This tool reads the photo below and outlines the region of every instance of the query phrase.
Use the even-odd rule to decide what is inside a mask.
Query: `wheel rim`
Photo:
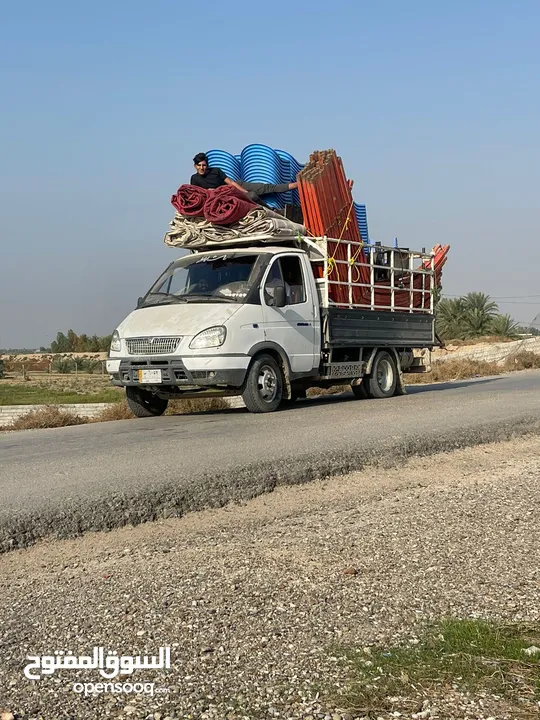
[[[377,382],[380,389],[384,392],[389,392],[392,386],[394,378],[393,368],[389,360],[385,359],[380,359],[382,360],[378,363],[377,372]]]
[[[275,399],[278,389],[278,379],[277,374],[273,368],[265,365],[260,368],[258,379],[258,389],[261,399],[269,403]]]

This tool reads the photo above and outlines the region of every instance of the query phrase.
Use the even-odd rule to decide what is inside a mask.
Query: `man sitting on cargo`
[[[283,193],[297,188],[299,183],[295,182],[278,184],[256,183],[252,183],[241,181],[237,182],[227,177],[225,173],[219,168],[215,167],[209,167],[208,156],[204,153],[198,153],[193,160],[196,171],[191,177],[190,184],[206,189],[215,189],[225,184],[233,187],[247,194],[250,199],[257,204],[265,206],[262,196],[273,193]]]

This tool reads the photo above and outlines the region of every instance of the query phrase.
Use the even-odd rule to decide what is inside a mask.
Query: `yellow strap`
[[[327,260],[327,269],[325,273],[326,277],[329,277],[334,270],[336,266],[336,262],[334,258],[335,257],[328,257]]]

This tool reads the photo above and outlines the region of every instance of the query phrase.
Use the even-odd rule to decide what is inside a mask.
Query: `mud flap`
[[[397,377],[396,388],[394,394],[395,396],[402,395],[406,395],[407,393],[404,381],[403,373],[400,366],[398,366],[398,372]]]

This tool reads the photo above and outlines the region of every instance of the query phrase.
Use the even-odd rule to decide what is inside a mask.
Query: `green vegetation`
[[[36,348],[0,348],[0,355],[14,355],[21,354],[25,355],[32,354],[36,352]]]
[[[472,292],[456,299],[443,298],[436,304],[436,324],[437,332],[443,340],[461,340],[481,337],[494,336],[509,340],[518,338],[520,326],[508,315],[501,315],[498,311],[498,306],[489,296],[479,292]]]
[[[111,339],[111,335],[100,337],[96,335],[90,336],[86,334],[77,335],[71,328],[67,333],[67,335],[62,332],[58,332],[56,340],[51,343],[50,351],[54,353],[85,352],[105,352],[109,350]]]
[[[525,710],[524,703],[536,703],[540,698],[540,651],[534,652],[540,642],[540,624],[507,624],[491,621],[449,618],[428,627],[417,641],[399,646],[357,649],[341,649],[336,652],[350,663],[352,678],[344,697],[339,698],[340,704],[364,714],[386,711],[414,709],[431,694],[450,688],[463,692],[492,694],[516,703],[520,699],[521,710]]]
[[[60,356],[54,359],[52,366],[54,372],[61,374],[66,374],[70,373],[73,369],[78,369],[76,364],[70,359],[65,357]]]
[[[90,373],[91,374],[100,369],[101,365],[100,361],[97,361],[90,358],[82,357],[70,357],[58,355],[53,358],[52,366],[53,372],[61,374],[68,374],[74,372]]]
[[[0,388],[0,405],[53,404],[96,403],[116,402],[123,399],[123,391],[112,387],[108,387],[92,392],[78,392],[72,388],[64,390],[57,388],[32,385],[23,385],[7,383],[1,383]]]

